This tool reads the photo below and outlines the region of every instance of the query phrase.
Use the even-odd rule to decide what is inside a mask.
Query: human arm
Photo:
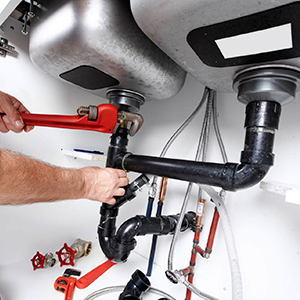
[[[0,204],[21,204],[62,200],[71,199],[88,199],[113,204],[116,200],[112,197],[124,195],[125,191],[122,187],[128,185],[128,179],[125,172],[121,170],[106,168],[102,169],[97,167],[87,167],[79,169],[66,169],[50,165],[10,151],[0,149],[0,185],[1,189],[0,198]]]
[[[23,130],[26,132],[28,132],[33,129],[33,126],[25,126],[21,116],[20,113],[30,113],[26,107],[18,100],[14,97],[1,91],[0,92],[0,113],[4,113],[5,115],[0,118],[0,132],[5,133],[6,133],[10,130],[14,132],[19,133]]]

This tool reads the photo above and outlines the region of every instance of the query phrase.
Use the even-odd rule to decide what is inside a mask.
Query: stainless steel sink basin
[[[108,89],[114,88],[128,90],[142,94],[146,99],[165,99],[173,96],[181,90],[187,73],[157,47],[139,28],[135,22],[130,9],[130,1],[106,0],[67,0],[55,1],[40,1],[42,9],[36,10],[36,16],[33,20],[30,32],[30,58],[38,68],[55,77],[80,87],[97,95],[104,97]]]
[[[273,64],[286,65],[294,67],[300,67],[300,2],[284,0],[255,0],[251,1],[243,0],[174,0],[170,1],[160,0],[131,0],[131,9],[136,22],[146,35],[170,57],[189,73],[205,85],[218,91],[233,92],[232,84],[234,76],[238,71],[253,66]]]

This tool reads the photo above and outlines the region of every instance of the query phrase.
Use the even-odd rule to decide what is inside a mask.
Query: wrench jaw
[[[92,121],[96,121],[98,117],[98,107],[93,105],[88,105],[90,106],[80,106],[77,110],[77,114],[81,117],[88,114],[88,120]]]
[[[144,120],[142,116],[142,115],[125,111],[119,111],[118,114],[118,121],[115,126],[113,132],[114,133],[116,132],[119,127],[125,128],[129,129],[129,134],[130,136],[134,136],[139,130],[143,124]]]
[[[134,136],[138,132],[142,125],[144,121],[143,117],[137,113],[139,110],[141,105],[143,105],[145,101],[145,97],[141,94],[133,91],[122,89],[111,89],[107,91],[106,96],[110,103],[117,107],[118,111],[118,121],[112,133],[116,133],[117,129],[120,127],[129,129],[129,135]]]

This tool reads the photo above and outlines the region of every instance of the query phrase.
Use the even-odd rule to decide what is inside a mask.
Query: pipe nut
[[[264,65],[262,66],[257,66],[248,68],[236,74],[233,84],[234,90],[238,92],[238,100],[243,103],[246,104],[252,101],[274,101],[283,105],[292,102],[295,96],[296,91],[299,89],[300,77],[300,69],[286,65]]]

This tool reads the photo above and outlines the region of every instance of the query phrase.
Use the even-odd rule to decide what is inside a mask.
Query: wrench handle
[[[104,273],[110,268],[117,263],[107,260],[106,262],[100,265],[83,276],[79,279],[77,280],[76,285],[77,288],[82,289],[86,288],[88,286]]]
[[[25,125],[34,126],[39,126],[61,128],[71,129],[84,130],[96,131],[106,133],[112,133],[115,126],[117,122],[118,115],[117,108],[110,104],[102,104],[97,107],[98,111],[97,118],[95,121],[88,119],[88,115],[81,116],[77,115],[71,116],[61,115],[39,114],[34,114],[22,113],[20,114],[23,120]]]

